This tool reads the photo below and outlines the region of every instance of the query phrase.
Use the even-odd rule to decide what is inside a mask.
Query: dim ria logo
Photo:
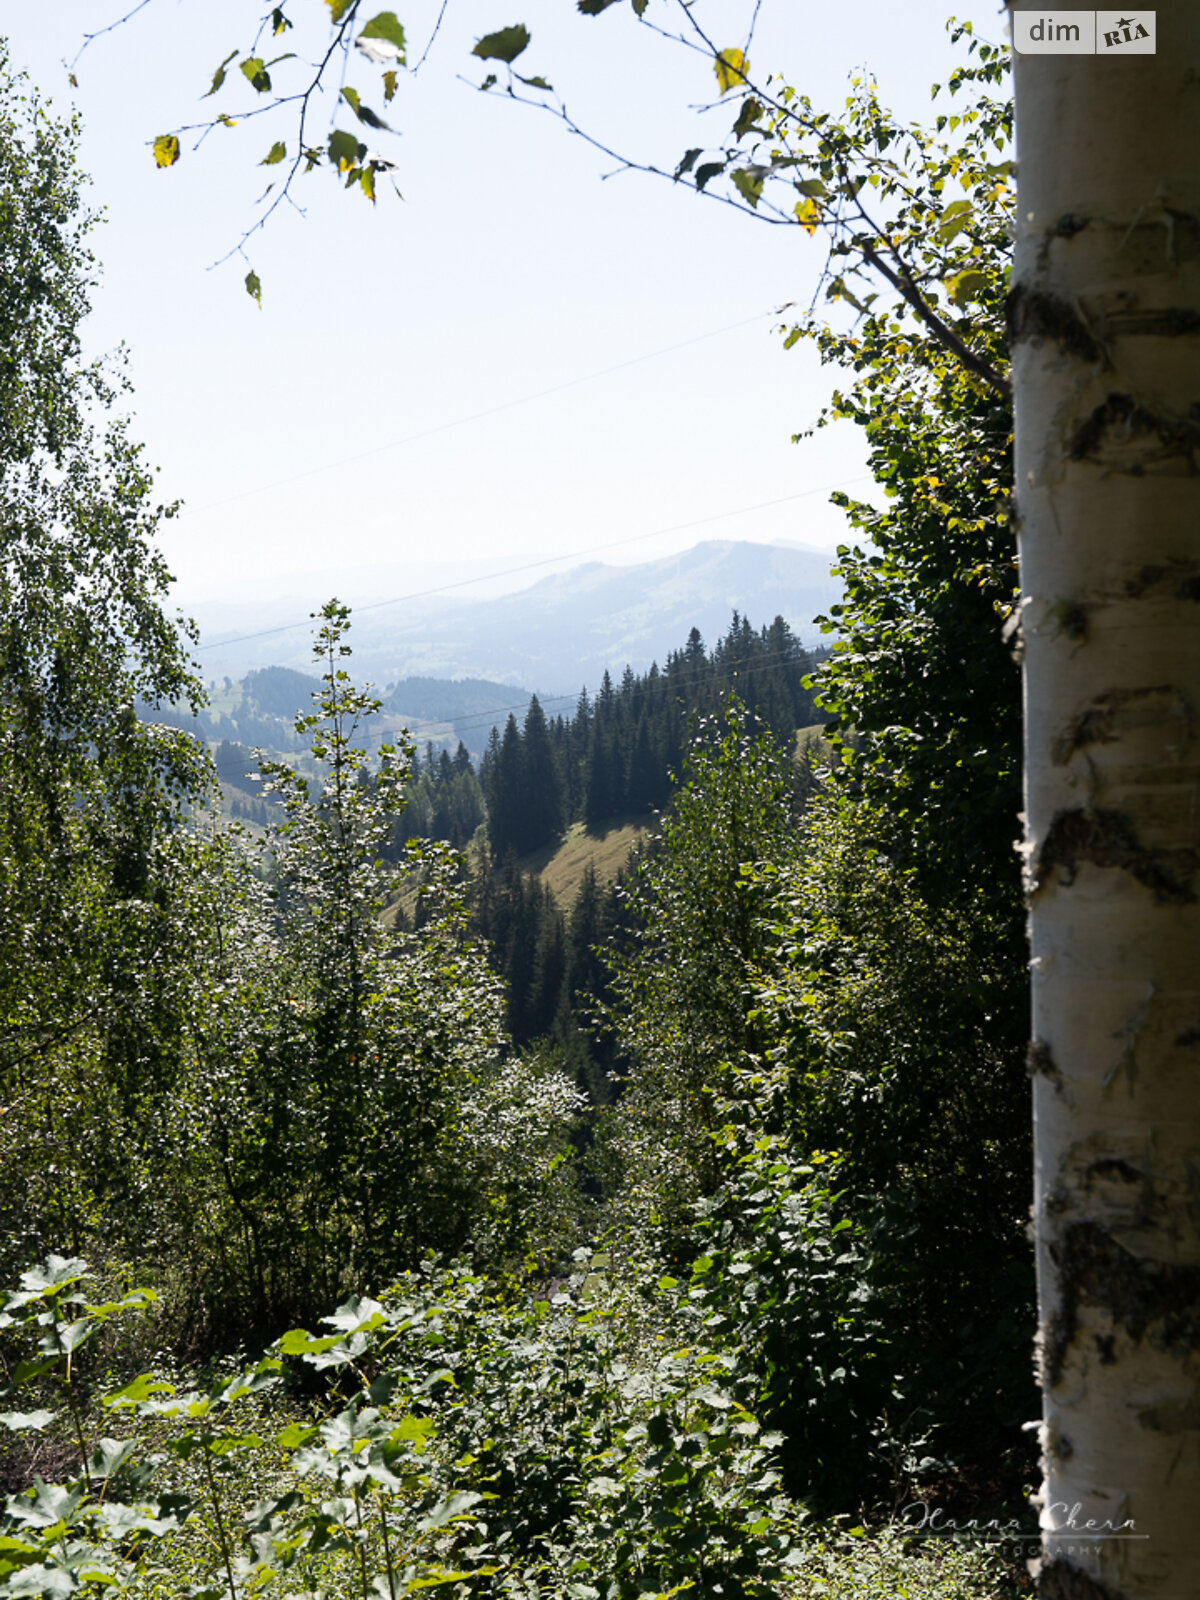
[[[1032,9],[1012,12],[1013,40],[1016,50],[1021,53],[1108,55],[1140,55],[1156,53],[1156,11],[1097,11]]]

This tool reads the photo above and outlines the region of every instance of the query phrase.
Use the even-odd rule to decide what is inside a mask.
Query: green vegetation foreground
[[[463,1595],[597,1596],[899,1592],[895,1561],[914,1593],[1001,1594],[1008,1556],[931,1538],[867,1545],[805,1532],[806,1517],[926,1504],[1009,1517],[1029,1476],[1031,1277],[1021,1224],[1029,1187],[1020,888],[1009,837],[1016,801],[1017,676],[996,625],[1014,595],[1007,401],[892,311],[866,309],[853,334],[821,333],[823,353],[860,374],[835,407],[863,422],[890,509],[850,508],[875,551],[846,553],[837,650],[815,682],[843,753],[797,825],[791,776],[734,702],[709,719],[688,754],[663,830],[627,889],[630,935],[608,959],[606,1023],[629,1065],[611,1106],[586,1104],[551,1044],[518,1052],[503,1033],[501,989],[468,932],[453,852],[425,844],[408,862],[426,902],[410,933],[385,929],[378,913],[397,876],[383,859],[409,760],[398,748],[369,769],[354,736],[375,703],[349,679],[345,611],[332,603],[318,620],[322,694],[296,726],[325,775],[313,788],[281,765],[269,774],[281,799],[265,853],[202,821],[208,773],[195,743],[133,710],[201,696],[163,603],[150,480],[121,429],[100,426],[112,385],[78,356],[91,269],[69,135],[7,78],[0,96],[0,226],[7,273],[25,299],[4,332],[2,693],[0,1252],[11,1289],[0,1312],[9,1495],[0,1522],[0,1594],[405,1594],[440,1583]],[[888,124],[869,90],[859,97],[855,138],[904,142],[929,208],[951,165],[977,217],[972,336],[1001,363],[1007,107],[987,99],[1003,68],[988,54],[958,82],[979,96],[951,151]]]

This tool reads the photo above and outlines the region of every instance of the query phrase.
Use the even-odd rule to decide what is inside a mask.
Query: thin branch
[[[417,74],[427,58],[438,36],[449,5],[449,0],[443,0],[431,34],[419,59],[416,64],[411,70],[413,77]]]
[[[955,355],[964,367],[1006,398],[1011,398],[1012,390],[1009,380],[985,359],[972,350],[937,314],[929,303],[907,279],[884,262],[871,244],[865,243],[859,246],[867,262],[884,277],[900,294],[940,342]]]
[[[69,66],[72,71],[90,44],[96,39],[122,26],[150,4],[152,0],[138,0],[131,10],[113,22],[91,33],[84,33],[83,42]]]

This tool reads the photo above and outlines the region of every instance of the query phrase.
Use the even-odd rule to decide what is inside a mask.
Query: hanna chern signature
[[[924,1502],[913,1502],[898,1513],[897,1522],[910,1533],[989,1542],[1027,1541],[1037,1543],[1046,1538],[1065,1537],[1073,1540],[1144,1539],[1149,1536],[1137,1532],[1134,1518],[1116,1520],[1084,1517],[1081,1502],[1071,1505],[1064,1501],[1051,1503],[1044,1511],[1042,1528],[1032,1528],[1021,1518],[953,1518],[942,1509]]]

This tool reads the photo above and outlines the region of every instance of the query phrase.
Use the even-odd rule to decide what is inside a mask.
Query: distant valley
[[[839,599],[839,586],[829,573],[831,554],[784,546],[712,540],[674,556],[623,568],[593,562],[546,578],[519,592],[480,600],[445,594],[388,606],[370,602],[356,612],[352,633],[355,676],[389,690],[405,679],[486,679],[487,710],[506,702],[495,698],[495,684],[545,694],[577,693],[584,684],[594,691],[606,669],[617,677],[627,664],[641,672],[679,646],[694,626],[708,642],[723,634],[735,609],[759,627],[781,614],[809,649],[822,643],[813,619]],[[312,671],[308,628],[286,625],[279,602],[261,601],[235,606],[208,602],[193,608],[202,634],[200,661],[205,680],[241,679],[251,669],[274,665]],[[460,705],[405,706],[400,709],[431,720],[453,720],[486,709],[463,701]]]

